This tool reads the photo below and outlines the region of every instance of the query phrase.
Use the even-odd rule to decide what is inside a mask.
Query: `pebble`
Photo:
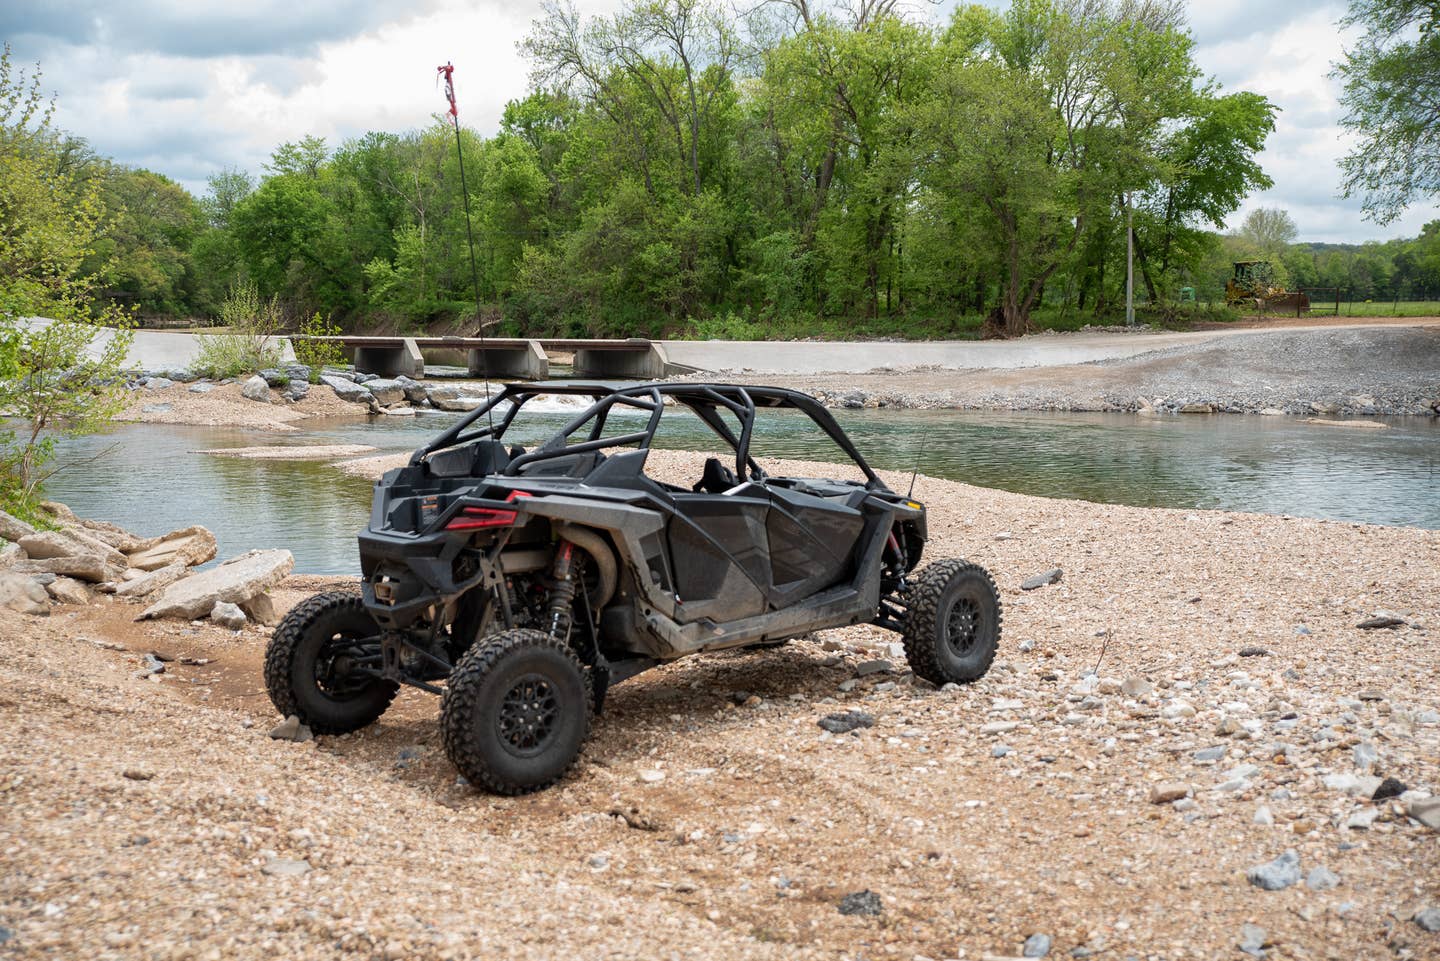
[[[1274,823],[1274,817],[1272,812],[1267,806],[1261,805],[1256,809],[1253,820],[1254,824],[1262,826],[1272,826]]]
[[[1267,891],[1276,891],[1285,889],[1300,881],[1301,877],[1299,854],[1291,848],[1270,862],[1254,866],[1247,870],[1247,879],[1253,885]]]
[[[1218,745],[1196,751],[1192,756],[1194,760],[1203,762],[1208,761],[1217,761],[1225,757],[1228,749],[1225,745]]]
[[[1413,818],[1431,829],[1440,830],[1440,796],[1410,801],[1407,806],[1407,813],[1409,817]]]
[[[1339,885],[1341,879],[1333,872],[1323,866],[1317,866],[1308,873],[1305,880],[1306,885],[1310,890],[1321,891],[1331,890]]]
[[[1402,618],[1387,615],[1371,617],[1358,623],[1356,627],[1363,630],[1392,629],[1402,626],[1406,623]]]
[[[1021,589],[1025,591],[1035,590],[1048,585],[1057,583],[1061,581],[1063,573],[1059,567],[1046,570],[1027,579],[1021,585]]]
[[[1154,691],[1155,685],[1149,680],[1138,677],[1131,677],[1123,681],[1121,685],[1121,692],[1128,697],[1137,698],[1145,696]]]
[[[858,678],[880,673],[890,673],[893,669],[893,665],[889,660],[881,659],[875,659],[862,662],[856,666],[855,673]]]
[[[1352,755],[1356,769],[1368,774],[1378,760],[1378,751],[1370,741],[1362,741],[1353,748]]]
[[[1177,782],[1162,782],[1151,785],[1149,795],[1149,803],[1154,804],[1163,804],[1172,802],[1188,796],[1192,790],[1189,784]]]
[[[1022,958],[1043,958],[1047,956],[1051,948],[1052,940],[1050,936],[1042,933],[1036,933],[1028,937],[1022,946]]]
[[[312,868],[308,860],[296,860],[276,858],[271,858],[262,868],[263,873],[270,876],[283,877],[299,876],[309,872]]]
[[[850,733],[859,729],[873,727],[875,723],[875,719],[873,715],[860,711],[848,711],[829,714],[817,721],[818,726],[825,730],[837,735]]]
[[[1267,936],[1267,930],[1251,923],[1247,923],[1242,926],[1241,940],[1237,943],[1241,951],[1254,957],[1261,958],[1265,957],[1265,947]]]
[[[663,771],[652,769],[646,769],[640,771],[638,775],[640,782],[653,784],[663,782],[666,776]]]
[[[1014,752],[1012,747],[1004,744],[998,744],[991,748],[991,757],[996,758],[1002,758]]]
[[[980,727],[980,732],[987,734],[997,734],[1006,733],[1014,730],[1020,727],[1020,723],[1016,721],[998,721],[986,723]]]
[[[286,740],[299,743],[307,742],[313,740],[313,734],[308,726],[301,723],[297,715],[292,714],[269,732],[269,737],[278,740]]]
[[[1440,932],[1440,908],[1430,907],[1416,913],[1413,917],[1413,922],[1427,932]]]
[[[867,889],[845,895],[839,902],[838,909],[842,915],[852,915],[875,916],[881,914],[883,909],[881,899],[879,895]]]
[[[1345,827],[1349,829],[1362,830],[1368,830],[1377,818],[1380,813],[1378,809],[1372,807],[1359,809],[1351,814],[1345,821]]]
[[[1407,787],[1404,783],[1393,777],[1386,777],[1370,796],[1373,801],[1378,801],[1398,797],[1406,792]]]
[[[1243,648],[1238,652],[1240,657],[1251,657],[1270,656],[1271,652],[1266,648],[1258,646],[1248,646]]]
[[[1161,716],[1166,719],[1179,719],[1193,717],[1197,712],[1193,705],[1183,700],[1178,700],[1165,705],[1161,712]]]

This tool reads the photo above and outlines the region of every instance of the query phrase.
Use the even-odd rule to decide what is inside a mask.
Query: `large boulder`
[[[115,591],[117,596],[125,597],[142,598],[175,582],[186,576],[190,568],[182,558],[165,566],[123,582]]]
[[[474,395],[466,393],[463,387],[456,385],[438,385],[427,389],[427,397],[433,406],[443,411],[462,412],[473,410],[485,403],[487,398],[482,394]]]
[[[88,519],[78,522],[78,529],[83,531],[85,535],[100,541],[124,553],[140,549],[144,546],[143,539],[117,525]],[[68,531],[77,530],[77,525],[67,524],[64,529]]]
[[[18,543],[31,559],[40,560],[91,554],[100,556],[110,565],[122,568],[126,566],[125,555],[108,544],[79,530],[70,529],[61,531],[44,531],[22,537]]]
[[[0,536],[9,541],[18,542],[21,537],[35,533],[35,527],[5,512],[0,509]]]
[[[264,377],[256,375],[250,377],[242,383],[241,390],[242,396],[250,400],[267,403],[270,401],[269,386]]]
[[[407,401],[417,404],[425,402],[427,398],[427,386],[409,377],[402,374],[394,378],[395,383],[400,385]]]
[[[196,566],[208,562],[216,556],[218,547],[215,537],[207,528],[198,525],[169,533],[160,538],[146,544],[144,548],[128,555],[129,565],[146,571],[154,571],[178,561],[182,561],[189,566]]]
[[[11,571],[0,571],[0,605],[22,613],[47,616],[50,612],[50,600],[46,588],[30,577]]]
[[[322,383],[331,388],[341,400],[368,405],[374,396],[370,391],[348,379],[330,374],[323,374],[320,379]]]
[[[69,577],[93,583],[99,583],[119,580],[122,575],[122,569],[107,563],[104,558],[96,554],[81,554],[75,556],[19,561],[11,565],[11,570],[26,574],[50,574]]]
[[[293,555],[286,549],[252,551],[229,560],[211,569],[191,575],[168,586],[154,603],[144,610],[136,620],[164,617],[193,619],[208,615],[219,602],[242,604],[264,593],[282,581],[294,569]]]
[[[382,406],[388,406],[399,403],[405,400],[405,392],[402,385],[395,380],[385,379],[374,379],[366,381],[363,387],[369,391]]]

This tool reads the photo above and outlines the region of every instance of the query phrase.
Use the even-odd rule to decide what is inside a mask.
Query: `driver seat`
[[[713,456],[706,459],[700,480],[693,485],[692,491],[698,493],[702,492],[720,495],[737,486],[739,482],[735,473]]]

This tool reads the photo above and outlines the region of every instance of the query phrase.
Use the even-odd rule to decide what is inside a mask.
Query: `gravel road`
[[[378,724],[360,734],[296,743],[269,740],[275,718],[259,678],[266,634],[182,623],[136,625],[123,601],[35,620],[0,609],[0,956],[85,959],[518,958],[916,959],[1012,957],[1050,942],[1050,957],[1178,959],[1238,957],[1242,942],[1272,958],[1437,958],[1440,938],[1413,919],[1440,905],[1440,835],[1413,817],[1440,788],[1440,534],[1261,515],[1143,509],[1034,498],[921,477],[915,493],[931,506],[931,558],[965,554],[994,571],[1007,609],[1000,659],[986,679],[960,690],[936,691],[912,681],[886,634],[869,627],[827,632],[774,651],[697,656],[617,687],[576,772],[553,791],[521,799],[494,799],[459,784],[437,741],[435,699],[408,691]],[[875,724],[835,735],[817,722],[854,709]],[[696,459],[656,451],[657,470],[680,477],[696,469]],[[293,577],[276,598],[287,607],[324,582]],[[156,682],[136,676],[148,651],[173,657]],[[1023,580],[1058,566],[1060,582],[1024,592]],[[1381,776],[1399,780],[1400,797],[1370,801]],[[1393,629],[1357,629],[1379,610],[1398,615]]]

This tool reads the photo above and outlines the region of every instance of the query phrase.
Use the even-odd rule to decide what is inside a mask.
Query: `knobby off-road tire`
[[[440,709],[442,742],[448,757],[470,783],[500,795],[515,795],[540,790],[560,780],[575,763],[589,731],[592,714],[591,679],[573,649],[538,630],[512,629],[479,640],[461,659],[450,676]]]
[[[906,591],[907,618],[903,641],[908,663],[916,675],[937,685],[972,682],[985,675],[995,658],[1001,630],[1002,613],[998,592],[993,580],[984,568],[961,559],[947,559],[932,563],[922,570]]]
[[[282,716],[295,715],[316,734],[343,734],[370,725],[385,712],[399,689],[395,682],[352,674],[345,670],[345,659],[356,654],[379,654],[379,627],[364,608],[360,595],[345,590],[316,594],[290,610],[275,630],[267,648],[264,675],[270,699]],[[355,642],[369,638],[378,639],[362,646]]]

